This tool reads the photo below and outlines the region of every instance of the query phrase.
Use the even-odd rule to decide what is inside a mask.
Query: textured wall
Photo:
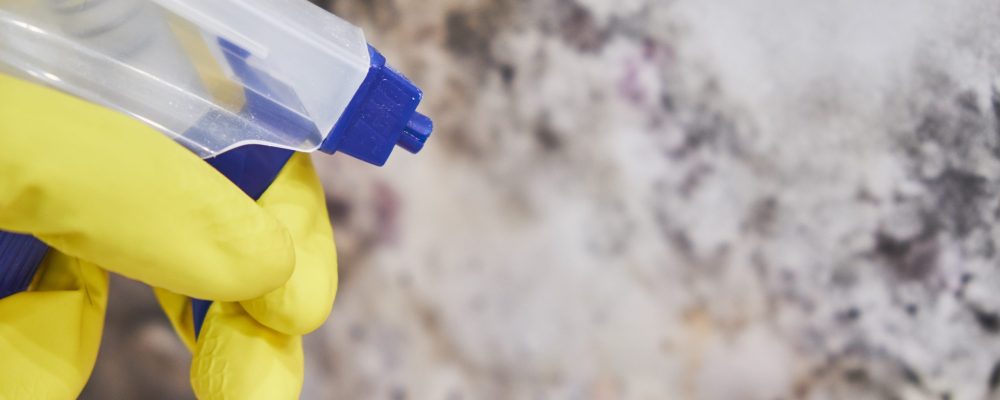
[[[375,169],[344,157],[318,157],[341,255],[341,289],[330,323],[309,338],[306,398],[411,399],[989,399],[1000,382],[1000,274],[997,270],[1000,208],[1000,99],[993,85],[1000,62],[1000,5],[990,1],[814,0],[642,0],[362,1],[334,0],[332,10],[365,28],[372,42],[427,92],[423,111],[436,119],[437,132],[421,156],[397,155],[386,168]],[[127,311],[121,297],[143,296],[143,289],[118,281],[118,311],[108,319],[119,346],[107,346],[91,393],[138,393],[154,384],[184,393],[183,352],[149,308],[134,300]]]

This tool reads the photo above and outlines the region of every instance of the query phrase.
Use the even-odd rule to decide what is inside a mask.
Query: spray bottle
[[[133,116],[171,137],[215,167],[254,200],[260,197],[295,151],[341,152],[381,167],[397,145],[411,152],[419,153],[432,130],[431,119],[415,111],[423,93],[402,75],[388,66],[384,57],[366,42],[362,30],[304,0],[0,0],[0,72],[17,75]],[[0,231],[0,298],[25,290],[49,248],[31,236]],[[211,302],[193,300],[196,333]]]

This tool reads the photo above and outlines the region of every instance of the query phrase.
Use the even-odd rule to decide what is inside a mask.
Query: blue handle
[[[30,284],[37,268],[48,252],[48,246],[33,236],[0,231],[0,299],[5,297],[26,290]]]

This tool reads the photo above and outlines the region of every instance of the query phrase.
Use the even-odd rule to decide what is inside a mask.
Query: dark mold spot
[[[977,307],[970,307],[973,313],[977,322],[982,329],[991,334],[995,334],[1000,332],[1000,317],[995,312],[991,312],[980,309]]]
[[[994,132],[1000,137],[1000,92],[998,92],[996,88],[994,88],[990,99],[991,107],[993,113],[994,121]]]
[[[919,280],[928,275],[936,265],[938,254],[938,244],[931,229],[912,239],[898,240],[880,232],[876,238],[876,251],[890,266],[899,278],[909,280]]]
[[[934,140],[941,136],[946,124],[946,118],[939,112],[930,111],[923,115],[923,117],[915,129],[916,137],[921,140]]]
[[[983,255],[984,257],[992,259],[996,253],[996,243],[991,240],[986,240],[982,245],[980,249],[979,254]]]
[[[857,307],[851,307],[846,310],[842,311],[838,313],[837,318],[843,321],[848,322],[853,322],[859,319],[862,313]]]
[[[337,223],[341,223],[347,221],[352,211],[352,206],[346,199],[333,196],[331,196],[326,198],[327,212],[332,222]]]
[[[869,378],[868,374],[866,370],[861,368],[852,368],[844,371],[844,379],[849,382],[855,384],[863,384],[868,382]]]
[[[674,111],[676,108],[675,100],[670,94],[666,93],[662,93],[660,97],[660,105],[663,110],[670,112]]]
[[[988,138],[988,131],[998,129],[989,118],[983,117],[975,94],[970,91],[952,96],[953,101],[941,101],[920,111],[922,118],[920,124],[916,127],[914,139],[902,143],[918,165],[923,161],[920,148],[924,143],[931,143],[940,146],[948,164],[953,168],[968,164],[967,158],[984,147],[1000,157],[1000,150],[995,139]],[[946,95],[942,95],[938,98],[947,99]]]
[[[940,222],[953,230],[960,237],[964,237],[983,222],[977,206],[979,201],[988,197],[986,187],[987,181],[984,177],[971,172],[950,168],[929,183],[937,197],[941,217]]]
[[[473,55],[482,51],[488,46],[490,40],[481,27],[474,22],[474,18],[471,13],[455,10],[448,12],[445,19],[446,33],[446,46],[453,52],[458,55],[466,56]]]
[[[988,388],[991,393],[995,392],[1000,384],[1000,361],[996,361],[994,364],[988,378]]]
[[[727,139],[732,139],[736,137],[738,130],[734,122],[728,118],[722,113],[704,106],[696,106],[693,111],[693,119],[686,125],[684,142],[668,154],[671,158],[684,159],[700,150],[722,143]]]
[[[860,201],[865,203],[874,204],[879,204],[879,199],[869,189],[864,187],[859,187],[855,194],[855,198]]]
[[[560,0],[545,8],[540,16],[542,31],[549,35],[557,36],[569,45],[582,52],[595,52],[600,50],[606,43],[611,35],[612,28],[598,25],[596,20],[588,8],[573,0]]]
[[[712,171],[711,167],[706,164],[700,164],[692,168],[692,169],[683,179],[678,188],[679,193],[685,198],[690,198],[700,186],[705,177],[710,175]]]
[[[743,224],[743,229],[763,234],[767,234],[772,232],[778,215],[779,204],[777,199],[773,196],[767,196],[755,202],[751,208],[748,219]]]
[[[489,65],[495,62],[491,46],[493,40],[500,31],[510,26],[511,12],[513,6],[512,1],[496,1],[474,9],[448,11],[445,17],[445,42],[446,48],[459,57],[468,58],[485,65]]]
[[[956,96],[955,100],[957,105],[964,111],[979,115],[981,111],[978,104],[978,98],[975,92],[971,91],[963,91]]]
[[[608,38],[609,32],[598,27],[594,18],[590,11],[574,1],[570,0],[563,0],[561,9],[565,10],[559,19],[558,24],[561,36],[567,43],[583,51],[597,51],[604,45]]]
[[[911,303],[906,305],[905,304],[905,309],[906,313],[910,316],[914,316],[918,313],[919,309],[917,305]]]
[[[655,213],[655,224],[663,238],[667,240],[676,249],[683,255],[687,257],[691,257],[693,252],[693,245],[692,241],[683,230],[675,227],[667,209],[662,207],[657,207]],[[658,192],[665,190],[665,185],[661,182],[656,185]]]
[[[554,152],[559,150],[563,145],[561,137],[551,125],[547,118],[543,118],[535,125],[534,135],[537,141],[545,152]]]
[[[900,370],[905,380],[913,385],[918,387],[922,387],[922,380],[916,371],[907,365],[901,363]]]
[[[514,66],[509,64],[500,64],[498,67],[499,74],[504,85],[509,86],[511,85],[516,75],[516,70]]]
[[[970,273],[964,271],[960,277],[959,286],[955,293],[956,297],[960,299],[964,298],[964,293],[969,283],[971,283],[975,276]]]

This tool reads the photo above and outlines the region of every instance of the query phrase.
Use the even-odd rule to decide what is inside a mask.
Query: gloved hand
[[[336,288],[336,258],[321,189],[307,156],[296,154],[257,205],[219,173],[162,134],[129,117],[43,87],[0,75],[0,229],[33,234],[53,248],[35,277],[31,290],[0,300],[0,399],[66,399],[78,396],[92,369],[101,336],[108,289],[107,270],[156,286],[158,298],[184,340],[194,352],[192,383],[200,398],[297,398],[303,378],[301,335],[319,326],[329,313]],[[190,310],[185,296],[224,301],[213,304],[196,343],[193,339]]]
[[[196,394],[203,399],[272,399],[297,398],[303,381],[301,336],[319,327],[330,312],[337,285],[336,256],[322,189],[308,155],[295,154],[272,185],[259,200],[258,204],[277,218],[290,232],[296,258],[294,271],[285,285],[262,296],[237,303],[214,303],[209,310],[196,341],[189,298],[164,288],[156,289],[157,298],[186,345],[193,350],[192,383]]]

